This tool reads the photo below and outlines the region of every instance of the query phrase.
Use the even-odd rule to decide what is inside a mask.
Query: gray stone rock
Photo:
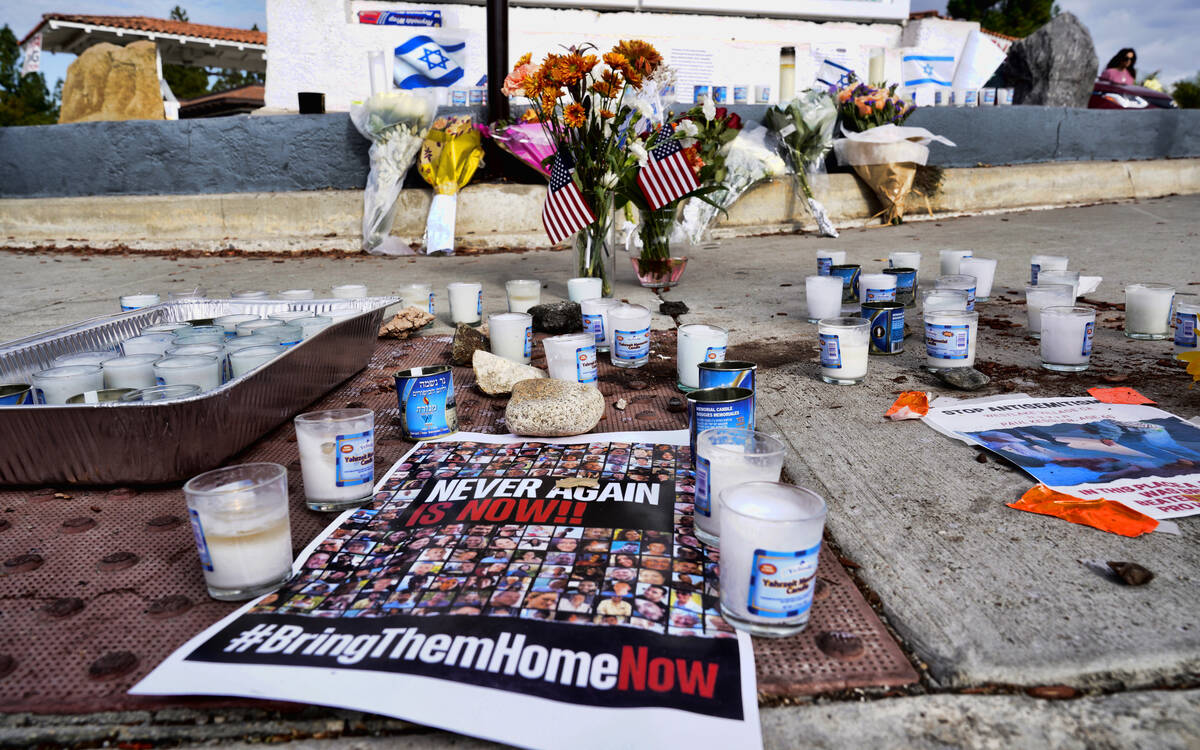
[[[978,390],[990,383],[991,378],[974,368],[962,367],[937,370],[934,373],[938,380],[956,389],[970,391]]]
[[[544,379],[548,377],[546,372],[537,368],[517,363],[482,350],[475,350],[472,356],[472,364],[477,384],[482,391],[490,395],[498,395],[510,393],[517,382],[532,379]]]
[[[533,319],[533,331],[557,334],[571,333],[582,331],[582,319],[581,308],[578,303],[569,301],[541,304],[528,309]]]
[[[452,343],[451,356],[451,363],[457,366],[468,366],[472,364],[475,350],[487,350],[487,341],[485,336],[476,328],[460,323],[456,328]]]
[[[580,435],[591,431],[603,416],[604,400],[598,389],[591,386],[573,382],[548,379],[521,380],[512,387],[512,396],[506,408],[506,419],[509,429],[516,435],[553,437]]]
[[[1086,107],[1097,76],[1099,63],[1090,34],[1085,26],[1072,13],[1063,12],[1028,37],[1013,44],[998,73],[1005,82],[1014,89],[1014,100],[1016,104],[1068,107]]]

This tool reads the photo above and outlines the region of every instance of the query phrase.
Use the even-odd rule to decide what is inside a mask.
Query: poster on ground
[[[603,434],[539,440],[468,433],[416,446],[377,484],[374,501],[340,516],[298,556],[295,578],[282,589],[248,604],[183,645],[131,691],[137,694],[231,695],[305,702],[367,711],[524,747],[610,749],[615,746],[761,747],[752,649],[748,637],[733,630],[718,614],[716,562],[692,535],[693,476],[687,431]]]
[[[1023,396],[934,403],[924,421],[945,435],[985,447],[1003,457],[1054,490],[1074,497],[1115,500],[1157,520],[1200,514],[1200,427],[1153,406],[1103,403],[1091,397],[1065,398],[1033,398]]]

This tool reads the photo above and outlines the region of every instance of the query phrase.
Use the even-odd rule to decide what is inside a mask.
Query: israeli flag
[[[826,58],[822,60],[817,73],[816,82],[825,86],[840,89],[847,86],[855,76],[854,71],[850,68]]]
[[[402,89],[413,89],[431,87],[449,87],[464,77],[464,71],[457,58],[466,46],[466,42],[442,43],[428,36],[422,34],[414,36],[395,48],[394,71],[394,82],[396,87]]]
[[[954,56],[923,55],[907,55],[902,58],[902,76],[905,87],[912,87],[922,85],[932,85],[951,88],[957,61]]]

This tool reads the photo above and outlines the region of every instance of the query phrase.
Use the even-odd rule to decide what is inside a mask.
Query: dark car
[[[1116,84],[1106,80],[1097,80],[1090,98],[1088,108],[1098,109],[1145,110],[1172,109],[1178,106],[1168,94],[1140,86]]]

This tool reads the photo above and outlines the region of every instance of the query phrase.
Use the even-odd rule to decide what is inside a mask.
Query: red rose
[[[727,109],[723,107],[717,107],[715,111],[715,118],[717,121],[724,120],[727,114]]]
[[[726,127],[733,129],[742,129],[742,122],[740,116],[736,113],[732,113],[726,121]]]

